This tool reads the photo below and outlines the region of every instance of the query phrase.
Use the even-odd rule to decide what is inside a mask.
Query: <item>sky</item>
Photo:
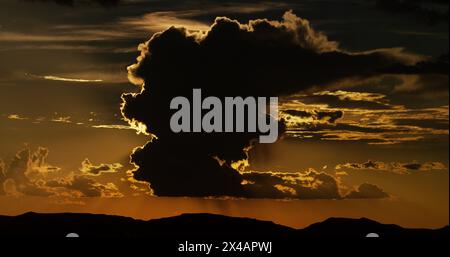
[[[332,217],[368,217],[384,223],[393,223],[409,227],[440,227],[448,224],[449,199],[448,154],[449,137],[448,68],[448,4],[444,1],[372,1],[368,0],[338,1],[249,1],[59,0],[2,0],[0,4],[0,215],[16,215],[27,211],[104,213],[147,219],[197,212],[205,212],[262,219],[298,228]],[[253,143],[254,134],[173,134],[169,128],[169,100],[178,95],[191,96],[193,88],[200,88],[206,96],[278,96],[282,128],[280,138],[273,144]]]

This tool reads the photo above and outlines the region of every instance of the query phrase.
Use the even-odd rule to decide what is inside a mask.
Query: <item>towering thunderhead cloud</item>
[[[169,107],[170,101],[177,96],[191,97],[193,88],[201,88],[203,97],[250,96],[278,96],[294,93],[338,79],[352,76],[369,75],[394,64],[403,63],[406,59],[385,51],[374,51],[356,54],[339,50],[337,43],[329,40],[324,34],[314,31],[306,20],[297,17],[291,12],[286,12],[282,21],[254,20],[244,24],[222,17],[216,19],[209,31],[204,32],[172,27],[155,35],[147,42],[140,46],[141,53],[136,63],[128,68],[130,81],[142,85],[142,92],[138,94],[123,94],[122,114],[130,122],[144,124],[149,132],[158,137],[132,154],[132,161],[139,167],[134,174],[136,179],[150,182],[155,194],[167,196],[212,196],[267,197],[251,191],[263,192],[260,185],[254,181],[243,183],[245,176],[239,172],[232,163],[247,158],[246,150],[251,146],[250,141],[258,136],[252,133],[214,134],[197,133],[183,134],[174,134],[169,127],[169,121],[173,112]]]

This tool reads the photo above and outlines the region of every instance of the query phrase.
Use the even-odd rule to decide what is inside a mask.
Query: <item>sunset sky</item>
[[[200,1],[130,0],[1,0],[0,5],[0,215],[17,215],[28,211],[45,212],[83,212],[112,214],[148,219],[195,212],[204,212],[262,219],[298,228],[332,217],[365,217],[402,226],[434,228],[449,224],[449,79],[448,70],[449,30],[447,1],[319,0],[299,1],[231,1],[209,0]],[[173,96],[192,94],[192,88],[201,88],[206,95],[223,96],[277,96],[285,130],[276,144],[249,144],[252,134],[172,134],[168,128],[170,116],[169,102]]]

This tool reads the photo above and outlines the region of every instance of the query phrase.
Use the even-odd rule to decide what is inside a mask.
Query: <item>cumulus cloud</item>
[[[34,196],[49,196],[51,193],[39,186],[42,185],[42,181],[38,179],[33,181],[29,178],[37,173],[44,172],[51,170],[57,170],[57,168],[50,166],[45,163],[45,159],[48,153],[47,149],[43,148],[38,148],[38,150],[32,153],[26,148],[17,153],[3,173],[4,175],[4,182],[2,186],[6,189],[5,184],[21,193]]]
[[[167,65],[159,68],[165,70],[169,64],[178,65],[184,70],[178,72],[188,73],[189,69],[203,72],[202,80],[208,79],[206,71],[215,71],[211,76],[224,71],[233,71],[231,79],[246,78],[256,80],[259,84],[255,85],[247,83],[244,88],[234,84],[230,85],[234,91],[250,89],[259,85],[260,90],[274,91],[273,76],[279,74],[279,88],[276,93],[287,91],[299,91],[322,79],[328,81],[336,78],[374,72],[379,69],[404,62],[407,55],[400,57],[401,49],[377,51],[371,51],[363,53],[345,53],[338,49],[338,43],[329,40],[325,34],[315,31],[307,20],[298,17],[291,12],[286,12],[282,21],[252,20],[246,25],[224,17],[217,18],[208,31],[193,33],[183,27],[169,29],[160,33],[156,33],[149,41],[139,47],[142,52],[137,64],[129,67],[131,81],[140,81],[148,79],[147,64],[153,64],[163,61],[154,56],[155,52],[175,59],[159,63]],[[267,77],[262,76],[266,73],[258,73],[259,78],[254,77],[256,71],[263,71],[268,72]],[[185,62],[192,62],[191,67]],[[264,83],[267,78],[273,78]],[[261,85],[270,85],[266,88]]]
[[[28,147],[19,151],[14,157],[8,165],[0,161],[0,194],[37,196],[56,197],[119,197],[123,195],[118,189],[115,184],[110,182],[104,183],[97,181],[94,177],[106,172],[114,172],[122,166],[119,164],[103,164],[96,166],[91,163],[87,159],[82,163],[82,167],[79,172],[63,172],[59,167],[53,166],[47,163],[47,159],[49,152],[48,148],[40,147],[35,151],[31,151]]]
[[[390,196],[379,187],[375,185],[367,183],[363,183],[356,189],[352,191],[347,195],[346,194],[346,198],[351,199],[378,199],[387,198]]]
[[[302,48],[314,51],[319,53],[324,52],[330,52],[338,50],[338,43],[334,41],[330,41],[324,33],[315,31],[311,26],[308,20],[297,17],[292,11],[289,11],[284,14],[283,18],[283,22],[270,22],[274,27],[279,29],[288,31],[292,36],[291,40],[296,43]],[[258,26],[261,21],[250,21],[250,29],[254,29]],[[266,20],[261,23],[267,22]]]
[[[446,165],[440,162],[423,162],[425,163],[411,162],[410,163],[392,162],[388,163],[386,162],[367,160],[369,161],[362,163],[351,163],[339,164],[334,167],[338,170],[346,169],[361,170],[387,171],[393,172],[401,174],[408,174],[415,171],[424,171],[443,170],[447,170]]]
[[[247,197],[252,195],[249,191],[261,191],[255,197],[263,195],[267,197],[280,196],[294,192],[314,198],[322,195],[317,188],[311,187],[289,189],[284,183],[266,186],[258,180],[253,183],[246,183],[248,174],[243,175],[241,170],[236,168],[236,163],[248,161],[247,152],[255,144],[251,141],[257,137],[256,133],[212,134],[187,133],[175,134],[170,130],[169,121],[173,112],[169,108],[169,103],[174,97],[181,96],[192,98],[192,88],[202,88],[203,97],[210,96],[224,97],[229,96],[281,96],[299,92],[320,84],[348,77],[376,74],[377,70],[404,62],[405,58],[396,51],[394,55],[389,51],[375,51],[364,53],[350,53],[340,50],[337,42],[330,40],[324,33],[314,30],[309,21],[298,17],[291,12],[286,12],[282,21],[270,21],[265,19],[251,20],[246,25],[225,17],[219,17],[207,31],[196,31],[181,27],[173,27],[153,35],[149,41],[139,46],[141,53],[136,63],[128,67],[130,81],[143,86],[140,93],[123,94],[122,114],[130,124],[156,136],[144,146],[136,149],[131,156],[132,163],[138,167],[134,172],[134,179],[150,183],[155,194],[159,196],[226,196]],[[325,120],[331,123],[342,117],[342,112],[316,112],[310,116],[318,120]],[[280,121],[280,132],[284,131],[285,123]],[[333,198],[337,196],[332,189],[328,195]]]

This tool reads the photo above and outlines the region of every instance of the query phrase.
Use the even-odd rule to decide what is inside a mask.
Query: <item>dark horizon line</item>
[[[394,223],[383,223],[376,220],[365,217],[354,218],[339,216],[331,216],[318,222],[314,222],[302,228],[297,228],[275,222],[271,220],[266,220],[243,216],[233,216],[221,214],[202,212],[194,212],[190,213],[188,212],[177,215],[169,216],[165,216],[158,218],[145,219],[135,218],[134,217],[115,214],[107,214],[84,212],[40,212],[29,211],[16,215],[4,215],[0,214],[0,225],[3,218],[17,218],[35,216],[85,216],[111,218],[118,218],[132,220],[139,222],[148,222],[182,218],[193,218],[210,217],[232,219],[237,219],[245,220],[268,223],[271,223],[275,225],[295,230],[303,230],[319,224],[338,222],[360,222],[371,223],[386,226],[395,226],[402,229],[415,230],[440,230],[449,228],[450,224],[445,225],[437,228],[405,227]]]

